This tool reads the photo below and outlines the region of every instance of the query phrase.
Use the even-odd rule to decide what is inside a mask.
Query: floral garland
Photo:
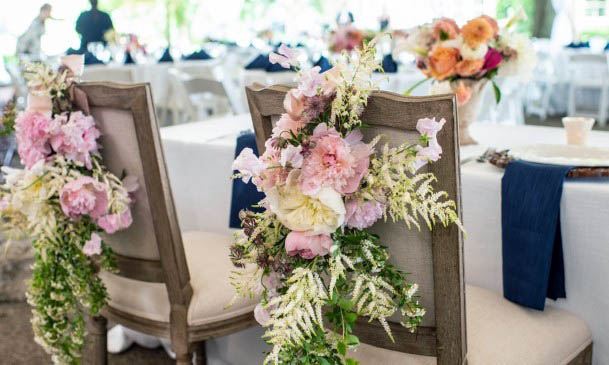
[[[373,89],[372,72],[381,69],[375,53],[375,39],[351,55],[345,53],[335,67],[320,75],[319,66],[300,71],[298,87],[288,91],[284,101],[285,112],[278,121],[265,145],[266,149],[260,159],[246,147],[234,161],[235,177],[252,182],[267,196],[260,202],[263,212],[242,211],[242,230],[235,237],[230,257],[237,268],[230,279],[237,293],[235,298],[261,294],[262,299],[254,313],[257,321],[267,329],[264,338],[272,347],[264,364],[356,364],[355,360],[348,357],[348,350],[356,347],[359,341],[352,331],[359,316],[379,321],[393,341],[387,319],[397,313],[401,315],[401,325],[414,332],[425,313],[416,296],[418,284],[407,282],[405,273],[389,262],[390,255],[381,238],[366,229],[382,218],[405,222],[410,227],[420,228],[421,219],[430,230],[435,224],[460,224],[453,201],[443,192],[436,192],[433,187],[435,176],[430,173],[416,173],[420,167],[441,157],[442,149],[436,137],[445,120],[422,119],[416,124],[421,136],[418,144],[405,143],[397,147],[384,146],[374,153],[380,136],[369,143],[363,142],[361,114]],[[277,54],[270,54],[270,61],[286,67],[298,67],[298,52],[282,45]]]
[[[92,316],[97,315],[108,299],[106,288],[96,273],[101,269],[115,272],[116,266],[111,248],[105,244],[100,234],[104,232],[110,234],[130,226],[132,219],[131,214],[132,194],[137,188],[137,180],[127,175],[121,179],[110,172],[103,166],[98,139],[101,134],[92,117],[75,108],[69,95],[75,93],[73,85],[82,71],[82,56],[68,56],[62,60],[63,64],[57,72],[42,64],[30,64],[25,69],[30,91],[27,109],[14,117],[14,129],[18,146],[18,152],[25,170],[2,167],[7,179],[0,191],[0,214],[3,230],[13,237],[25,236],[32,239],[35,252],[32,277],[27,297],[33,313],[32,323],[36,341],[50,353],[55,364],[79,364],[85,335],[84,313]]]
[[[526,15],[518,13],[500,28],[496,19],[486,15],[482,15],[469,21],[460,28],[453,19],[447,18],[436,19],[433,23],[419,26],[410,31],[408,35],[396,44],[395,53],[406,51],[416,56],[416,65],[428,78],[439,82],[446,81],[450,82],[456,94],[459,105],[465,105],[471,97],[472,87],[465,81],[490,80],[493,86],[497,103],[501,98],[501,91],[493,79],[497,76],[512,76],[517,75],[524,79],[530,76],[536,61],[534,50],[527,35],[511,32],[510,28]],[[417,83],[410,89],[408,93],[421,83]],[[450,92],[450,87],[445,91]]]

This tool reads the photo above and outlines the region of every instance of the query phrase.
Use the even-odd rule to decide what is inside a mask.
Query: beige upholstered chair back
[[[408,273],[410,281],[418,283],[420,299],[427,312],[422,324],[417,333],[411,334],[397,323],[391,324],[396,340],[395,344],[390,341],[381,326],[363,321],[358,324],[358,334],[362,342],[398,351],[438,357],[438,364],[460,364],[465,356],[465,323],[462,263],[462,237],[457,227],[436,227],[431,233],[424,224],[419,232],[416,228],[408,229],[403,222],[394,223],[377,223],[372,230],[380,234],[382,243],[389,247],[392,261],[401,269]],[[365,140],[370,140],[379,134],[384,136],[380,143],[396,146],[407,141],[415,142],[420,134],[415,130],[418,119],[427,117],[444,118],[446,123],[438,138],[443,150],[442,160],[427,166],[421,170],[432,172],[438,177],[437,189],[447,191],[451,199],[456,201],[460,211],[460,197],[456,107],[453,95],[445,95],[426,97],[405,97],[385,92],[375,92],[369,99],[368,104],[362,116],[363,121],[371,127],[363,129]],[[273,123],[284,110],[282,102],[288,87],[278,86],[263,88],[254,86],[247,88],[248,101],[252,115],[259,151],[264,151],[264,141],[270,136]]]
[[[188,303],[191,290],[189,274],[167,174],[149,84],[123,85],[108,83],[83,83],[76,87],[85,93],[89,110],[102,134],[102,153],[105,165],[117,176],[132,175],[138,178],[139,188],[135,194],[135,204],[133,208],[133,223],[128,229],[103,238],[111,245],[116,254],[121,276],[142,281],[166,283],[171,302]]]

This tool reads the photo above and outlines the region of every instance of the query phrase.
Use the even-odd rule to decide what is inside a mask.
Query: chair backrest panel
[[[103,155],[105,164],[119,177],[123,170],[138,177],[139,189],[136,193],[136,201],[134,209],[134,222],[130,228],[108,239],[119,256],[119,274],[133,279],[153,282],[161,279],[166,285],[171,303],[188,305],[192,292],[189,273],[166,170],[149,84],[123,85],[108,83],[84,83],[76,86],[87,95],[88,106],[103,134]]]
[[[391,260],[402,269],[409,273],[409,281],[419,283],[421,300],[427,312],[419,332],[412,335],[393,326],[399,333],[394,344],[387,339],[382,326],[364,325],[365,330],[358,334],[363,342],[403,352],[438,356],[438,364],[461,364],[465,357],[466,348],[462,248],[462,236],[458,228],[453,226],[446,228],[437,225],[431,233],[424,224],[420,231],[415,228],[408,230],[402,222],[389,222],[376,223],[372,230],[380,234],[382,243],[390,247]],[[443,149],[442,160],[422,168],[437,175],[436,189],[446,191],[451,199],[455,200],[460,214],[460,187],[456,105],[454,95],[442,95],[426,97],[407,97],[385,92],[374,92],[368,100],[368,104],[362,115],[362,119],[370,128],[363,129],[365,140],[370,140],[380,134],[384,136],[380,144],[398,145],[406,141],[415,141],[419,135],[416,129],[417,119],[434,117],[446,119],[445,127],[438,135],[438,140]],[[256,135],[258,149],[263,153],[265,140],[271,135],[272,123],[283,111],[283,98],[290,87],[284,86],[275,86],[264,88],[257,85],[246,89]]]

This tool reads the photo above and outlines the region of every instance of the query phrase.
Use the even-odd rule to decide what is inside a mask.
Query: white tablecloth
[[[609,223],[609,180],[597,181],[578,181],[565,182],[561,205],[563,241],[566,275],[567,299],[549,303],[571,311],[586,321],[593,332],[595,365],[609,364],[609,287],[604,280],[609,277],[609,234],[606,228]],[[248,114],[166,128],[161,131],[172,186],[182,230],[197,229],[229,233],[228,222],[231,192],[230,169],[234,154],[236,136],[240,131],[252,128]],[[502,288],[500,191],[502,171],[490,165],[471,162],[462,166],[463,218],[467,233],[465,244],[465,273],[467,282],[501,292]],[[476,124],[471,131],[482,145],[462,148],[461,159],[481,154],[489,146],[502,148],[531,143],[564,143],[563,129],[543,127]],[[224,345],[239,347],[235,341],[249,340],[249,346],[256,342],[262,349],[258,336],[228,337]],[[609,146],[609,132],[594,132],[591,137],[591,144]],[[246,364],[226,357],[225,360],[237,365]]]

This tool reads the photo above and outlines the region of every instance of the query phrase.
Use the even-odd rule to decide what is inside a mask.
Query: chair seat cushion
[[[466,286],[467,342],[468,352],[467,357],[469,365],[532,365],[567,364],[591,343],[591,334],[586,324],[575,316],[563,310],[548,305],[543,312],[525,308],[505,300],[501,295],[475,286]],[[363,364],[397,363],[423,365],[436,364],[436,358],[401,353],[367,345],[363,345],[352,355]]]
[[[229,281],[229,275],[234,268],[229,258],[229,248],[232,241],[232,236],[198,231],[182,233],[184,248],[190,272],[193,293],[188,314],[188,323],[193,326],[208,324],[252,312],[259,299],[255,298],[239,300],[230,307],[226,307],[233,297],[235,292]],[[169,322],[170,307],[167,292],[164,284],[143,282],[130,279],[104,272],[101,276],[107,288],[110,299],[109,305],[121,311],[141,317],[161,322]]]

